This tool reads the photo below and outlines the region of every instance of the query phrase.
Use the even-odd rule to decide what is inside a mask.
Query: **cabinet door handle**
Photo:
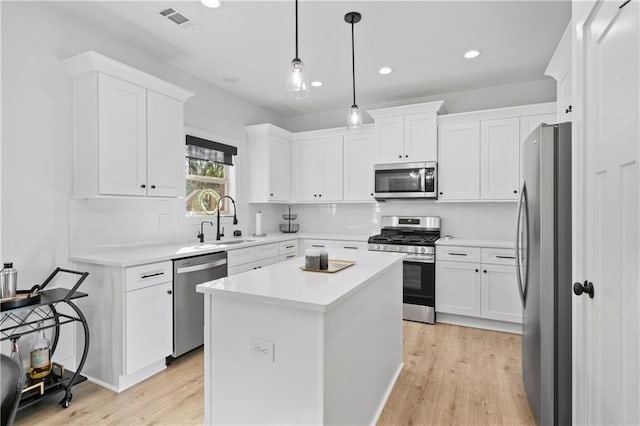
[[[510,256],[496,255],[496,258],[501,259],[510,259],[514,260],[515,258],[515,256]]]
[[[476,274],[478,271],[479,273],[479,269],[475,269]]]
[[[317,195],[320,197],[322,197],[322,194]]]
[[[151,189],[156,189],[156,185],[151,185]]]
[[[172,294],[172,290],[167,290],[167,294],[171,295]]]
[[[443,192],[439,192],[439,195],[443,195]]]
[[[399,155],[398,159],[399,157],[401,160],[402,156],[403,155]]]
[[[516,193],[519,191],[515,190],[513,192],[514,194],[518,194]]]
[[[405,154],[405,158],[408,158],[410,156],[406,155]]]
[[[164,275],[164,272],[162,271],[158,271],[160,272],[156,272],[143,274],[140,276],[140,279],[145,279],[160,276]]]
[[[272,197],[275,195],[272,193],[270,193],[270,196]]]
[[[483,270],[483,271],[486,275],[487,271],[487,270]]]
[[[317,197],[317,194],[312,195],[315,197]]]
[[[146,189],[146,184],[141,184],[140,187],[144,189],[145,187]]]
[[[450,252],[447,254],[455,256],[466,256],[469,254],[465,253],[460,253]]]
[[[369,194],[372,196],[374,196],[374,193]]]

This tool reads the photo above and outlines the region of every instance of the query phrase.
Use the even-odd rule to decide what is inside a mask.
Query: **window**
[[[221,198],[231,194],[233,156],[237,155],[237,147],[190,135],[186,135],[186,155],[185,162],[186,190],[185,194],[187,216],[213,215],[217,214],[218,203]],[[227,197],[220,205],[220,214],[228,214],[230,207],[230,201]]]
[[[205,160],[195,159],[187,157],[185,162],[186,170],[186,200],[187,214],[192,216],[199,215],[210,215],[217,214],[217,208],[218,200],[222,197],[229,194],[229,166],[211,161]],[[225,199],[221,205],[221,214],[226,214],[229,210],[229,200]]]

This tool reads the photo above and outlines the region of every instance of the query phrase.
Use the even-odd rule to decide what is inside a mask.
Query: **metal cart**
[[[38,332],[45,329],[52,329],[51,357],[55,351],[59,340],[60,326],[68,323],[79,322],[82,326],[84,333],[84,346],[81,359],[75,372],[66,370],[60,365],[54,363],[54,367],[49,375],[40,379],[33,379],[25,372],[27,377],[20,401],[19,410],[37,402],[41,399],[52,394],[64,391],[65,395],[59,404],[65,408],[69,407],[73,396],[71,390],[73,386],[88,379],[80,374],[85,363],[89,346],[89,331],[86,318],[73,300],[89,296],[85,293],[76,291],[89,274],[85,272],[80,272],[57,267],[42,284],[35,286],[28,292],[21,292],[34,296],[2,302],[0,312],[0,341],[17,339],[25,335]],[[45,290],[46,286],[50,283],[59,272],[77,275],[79,276],[74,286],[70,289],[60,288]],[[73,314],[66,314],[59,311],[60,305],[66,305],[71,308]]]

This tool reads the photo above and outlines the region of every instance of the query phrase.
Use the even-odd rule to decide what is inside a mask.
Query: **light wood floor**
[[[496,425],[535,424],[526,400],[520,370],[521,336],[442,324],[432,325],[404,322],[404,368],[380,418],[379,425]],[[85,382],[74,388],[74,397],[70,407],[64,410],[57,405],[62,393],[18,413],[15,424],[78,425],[201,424],[203,420],[203,351],[199,350],[176,361],[165,371],[119,394],[114,393],[91,383]]]

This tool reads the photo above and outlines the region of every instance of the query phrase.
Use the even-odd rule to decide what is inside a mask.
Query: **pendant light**
[[[355,64],[354,31],[354,24],[358,23],[361,19],[361,14],[357,12],[349,12],[344,17],[345,22],[351,25],[352,62],[353,103],[349,110],[347,118],[347,128],[350,130],[356,130],[362,128],[362,116],[356,102],[355,85]]]
[[[304,65],[302,61],[298,56],[298,0],[295,0],[295,56],[291,63],[291,67],[287,81],[287,91],[290,96],[297,100],[305,98],[309,95],[310,89],[304,73]]]

